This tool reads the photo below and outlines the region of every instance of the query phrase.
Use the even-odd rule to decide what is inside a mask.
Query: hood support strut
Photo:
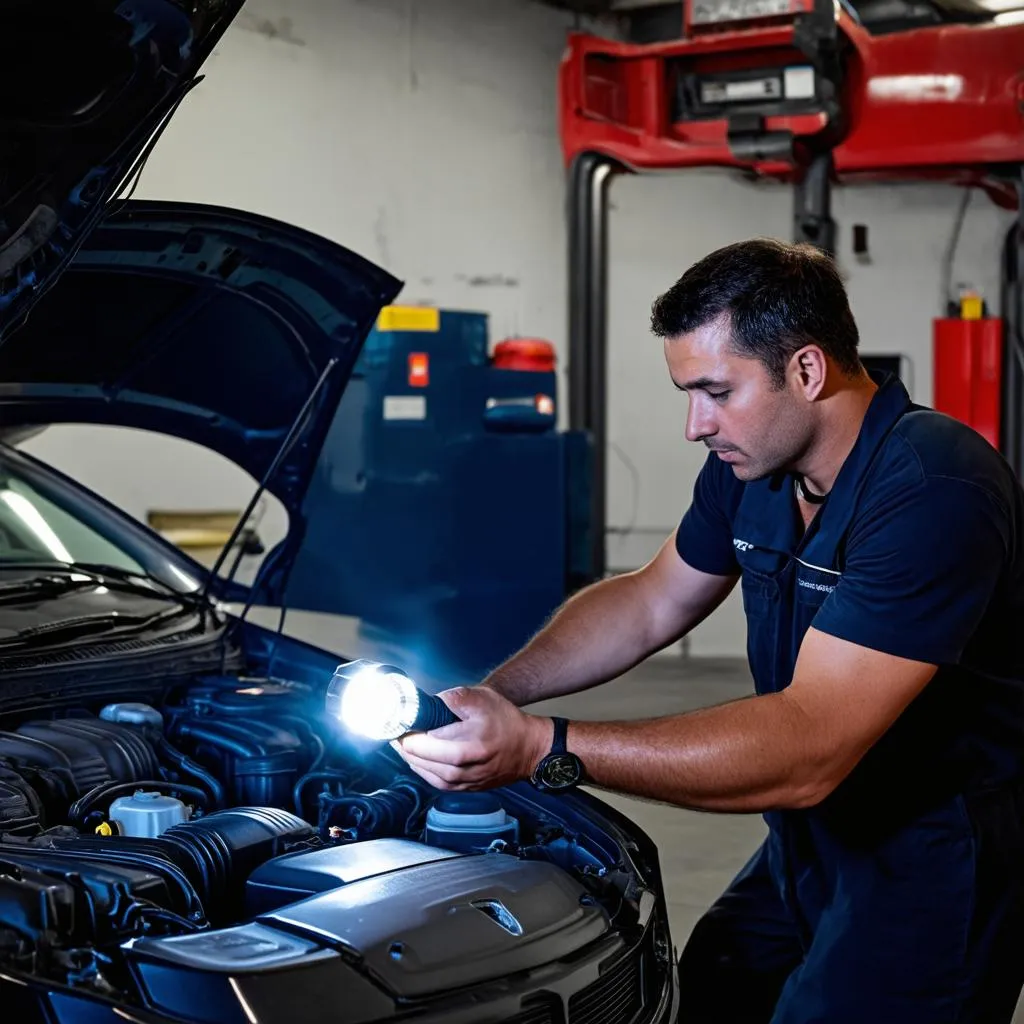
[[[301,434],[305,420],[338,363],[337,357],[332,357],[327,363],[302,406],[296,415],[287,433],[259,484],[210,570],[203,588],[202,597],[204,601],[208,598],[209,589],[223,566],[231,549],[238,541],[258,502],[283,461]],[[239,620],[243,622],[250,611],[258,589],[255,581]],[[241,556],[233,564],[225,583],[231,583],[241,561]],[[225,633],[225,651],[227,638]]]

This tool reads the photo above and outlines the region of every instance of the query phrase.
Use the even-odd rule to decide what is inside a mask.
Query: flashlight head
[[[413,680],[396,667],[363,660],[343,664],[335,672],[326,692],[326,705],[328,712],[353,734],[376,741],[388,741],[399,738],[414,727],[420,712],[420,693]]]

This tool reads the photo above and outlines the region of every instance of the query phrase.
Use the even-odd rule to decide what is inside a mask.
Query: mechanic
[[[1024,493],[1005,461],[979,434],[951,419],[913,404],[898,378],[868,375],[857,355],[858,331],[834,261],[812,248],[755,238],[705,256],[654,303],[652,319],[675,386],[688,394],[686,437],[711,449],[679,527],[648,566],[598,582],[569,599],[535,638],[477,687],[448,690],[442,697],[463,721],[433,732],[407,736],[397,746],[414,771],[441,789],[482,789],[526,778],[553,789],[579,782],[709,812],[762,812],[769,828],[764,844],[696,927],[681,957],[682,1018],[689,1022],[1009,1022],[1024,979],[1024,609]],[[755,696],[653,721],[569,722],[524,713],[520,706],[602,684],[685,635],[721,603],[740,579]]]

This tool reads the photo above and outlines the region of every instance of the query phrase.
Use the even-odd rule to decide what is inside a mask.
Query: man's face
[[[665,341],[665,352],[670,374],[677,388],[688,393],[689,403],[685,432],[689,441],[702,441],[724,461],[730,464],[738,480],[757,480],[790,467],[806,451],[813,434],[812,410],[795,381],[788,380],[781,389],[775,388],[761,360],[736,354],[730,343],[730,323],[727,314],[693,332]]]

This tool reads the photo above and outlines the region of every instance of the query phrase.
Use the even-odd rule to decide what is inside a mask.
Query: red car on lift
[[[716,165],[794,183],[794,237],[834,252],[835,226],[829,209],[832,182],[859,179],[940,180],[981,187],[1002,207],[1019,209],[1024,161],[1024,26],[970,2],[860,4],[858,10],[831,0],[685,0],[682,37],[645,44],[623,43],[580,33],[571,35],[559,77],[560,133],[570,178],[570,422],[594,435],[593,558],[595,577],[604,571],[605,326],[607,184],[616,173]],[[1009,345],[993,388],[1002,390],[1000,446],[1021,473],[1022,377],[1012,353],[1021,343],[1021,292],[1016,281],[1021,232],[1014,231],[1006,246],[1004,316]]]

